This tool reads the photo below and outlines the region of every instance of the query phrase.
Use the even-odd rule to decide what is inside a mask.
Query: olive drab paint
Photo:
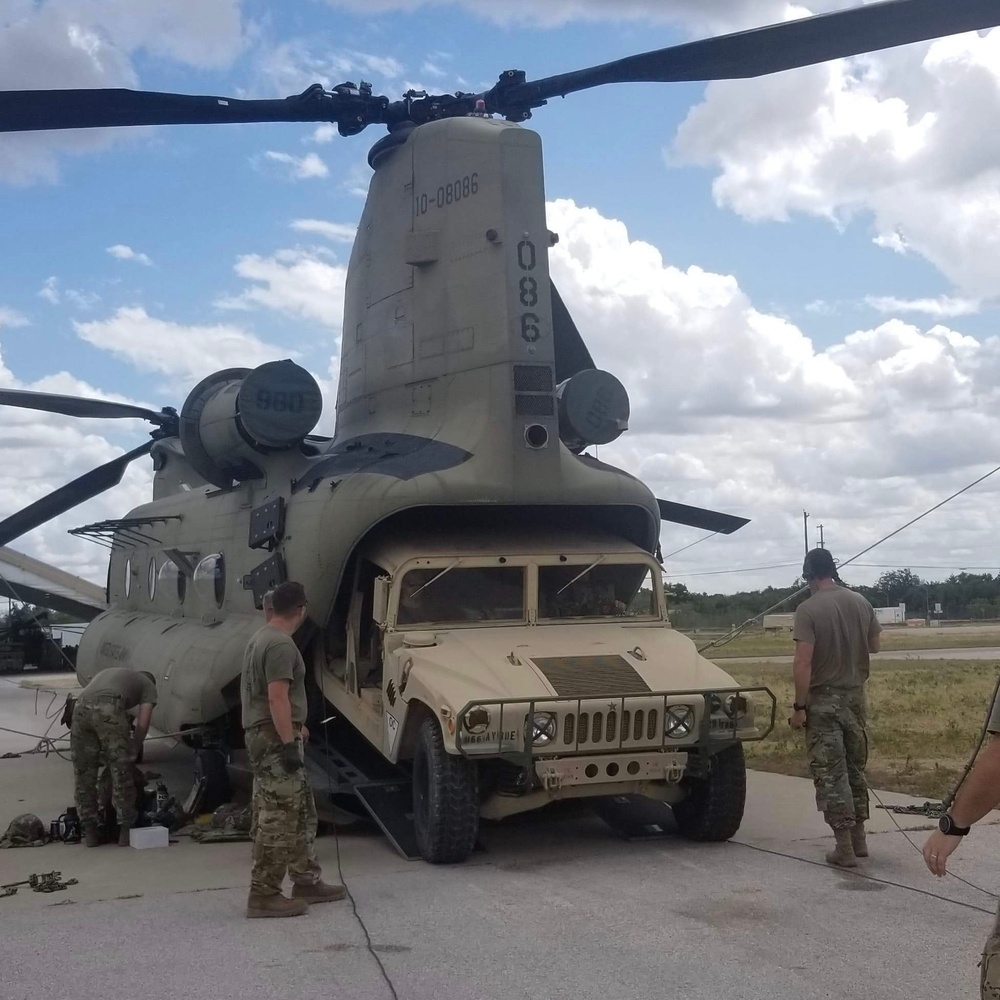
[[[347,616],[345,572],[365,536],[409,509],[499,507],[621,510],[622,532],[647,553],[656,545],[659,508],[648,487],[617,469],[578,456],[560,441],[548,253],[555,236],[546,226],[541,144],[534,131],[493,119],[469,117],[437,121],[380,140],[370,157],[375,168],[347,274],[335,440],[289,444],[288,438],[259,441],[268,435],[258,407],[243,426],[238,394],[252,390],[255,403],[272,389],[262,370],[234,369],[208,376],[192,392],[181,413],[181,437],[164,437],[153,446],[154,499],[126,515],[141,522],[140,535],[117,535],[109,571],[110,610],[89,625],[79,648],[78,671],[83,681],[123,659],[156,675],[160,696],[153,725],[166,732],[223,720],[238,708],[238,679],[244,646],[260,621],[253,587],[281,573],[306,585],[311,619],[326,630],[337,615]],[[260,511],[280,509],[283,530],[262,548],[247,544]],[[283,361],[270,377],[308,391],[307,374]],[[359,722],[370,739],[381,745],[387,731],[381,718]],[[360,628],[360,607],[332,627]]]

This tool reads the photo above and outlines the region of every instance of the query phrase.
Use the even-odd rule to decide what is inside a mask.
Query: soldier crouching
[[[111,777],[113,801],[119,824],[119,845],[129,846],[129,832],[137,819],[133,765],[147,733],[157,696],[154,676],[147,672],[137,672],[127,668],[109,668],[99,672],[77,697],[73,711],[70,736],[75,786],[74,795],[87,847],[95,847],[101,843],[98,821],[98,773],[102,761],[107,764]],[[132,734],[130,714],[136,711],[136,731]]]

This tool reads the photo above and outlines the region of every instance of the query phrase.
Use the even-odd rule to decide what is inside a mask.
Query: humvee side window
[[[655,594],[650,567],[641,564],[615,565],[601,562],[588,567],[588,563],[538,567],[538,584],[539,618],[551,620],[578,618],[654,618],[657,612]]]
[[[524,567],[457,567],[442,574],[441,568],[411,570],[402,578],[397,618],[397,625],[464,623],[487,620],[500,621],[523,621],[525,617],[524,604]]]

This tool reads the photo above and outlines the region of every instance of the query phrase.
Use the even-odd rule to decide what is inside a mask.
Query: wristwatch
[[[943,833],[947,835],[962,837],[968,835],[972,827],[958,827],[950,814],[946,814],[939,819],[939,830]]]
[[[800,704],[794,701],[792,707],[795,712],[801,711],[805,711],[807,708],[807,704]]]

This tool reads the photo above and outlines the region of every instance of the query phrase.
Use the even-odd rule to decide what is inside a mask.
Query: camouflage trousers
[[[839,689],[821,687],[810,691],[805,732],[809,764],[816,792],[817,807],[833,829],[848,828],[869,818],[868,791],[864,773],[868,755],[866,695],[863,688]]]
[[[120,697],[105,696],[86,703],[78,701],[74,710],[70,736],[75,782],[75,801],[82,824],[98,822],[98,774],[101,763],[106,763],[111,777],[113,803],[121,826],[131,828],[137,820],[137,814],[130,721]]]
[[[286,871],[294,883],[304,885],[320,881],[321,871],[314,849],[317,821],[314,798],[304,767],[289,775],[282,764],[282,743],[272,725],[265,724],[246,731],[245,737],[253,775],[253,794],[254,838],[251,892],[260,895],[279,894]]]

